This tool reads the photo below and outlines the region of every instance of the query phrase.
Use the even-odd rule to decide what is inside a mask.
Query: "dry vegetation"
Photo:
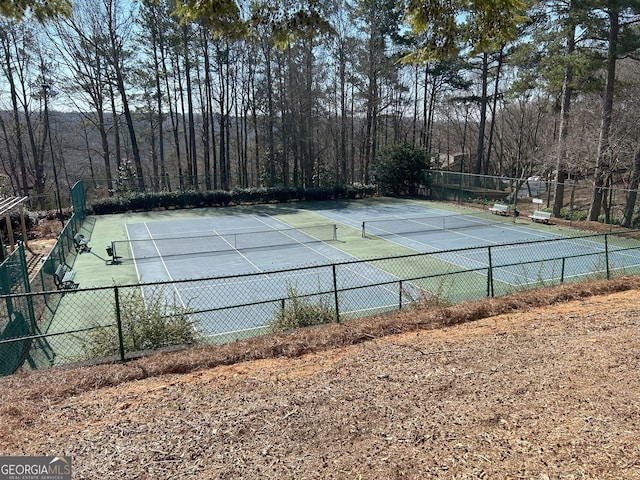
[[[186,478],[211,479],[410,478],[640,479],[640,375],[640,304],[640,278],[628,278],[581,285],[565,286],[450,307],[406,311],[399,314],[269,336],[223,346],[163,353],[120,364],[37,372],[1,378],[0,451],[4,454],[64,454],[73,456],[74,478],[163,479]]]

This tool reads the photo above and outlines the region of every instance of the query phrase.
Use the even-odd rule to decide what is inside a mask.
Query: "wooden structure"
[[[12,251],[15,248],[16,242],[10,217],[11,212],[18,210],[20,214],[20,222],[22,237],[25,246],[27,246],[27,234],[26,225],[24,217],[24,203],[28,201],[28,197],[10,197],[0,198],[0,219],[4,216],[7,227],[7,233],[9,245]],[[6,254],[5,245],[0,234],[0,262],[4,261]]]

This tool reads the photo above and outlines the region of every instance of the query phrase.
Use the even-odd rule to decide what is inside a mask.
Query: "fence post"
[[[606,273],[606,279],[609,280],[610,278],[609,256],[608,243],[608,234],[604,233],[605,253]]]
[[[561,284],[565,283],[564,282],[565,265],[566,257],[564,257],[562,258],[561,269]]]
[[[487,297],[494,297],[494,292],[492,262],[492,253],[491,246],[488,246],[488,260],[489,262],[487,278]]]
[[[118,335],[119,345],[120,358],[122,362],[125,362],[125,354],[123,333],[122,326],[120,307],[119,296],[119,290],[117,286],[114,286],[114,295],[115,303],[116,319]]]
[[[402,294],[402,280],[399,280],[399,310],[402,310],[402,299],[403,301]]]
[[[29,280],[27,260],[26,261],[24,242],[20,241],[18,243],[19,254],[20,256],[21,269],[23,277],[23,281],[24,289],[25,293],[31,293],[31,286]],[[28,295],[27,294],[26,298],[29,320],[33,330],[31,331],[35,331],[36,325],[36,321],[35,310],[33,304],[33,297]]]
[[[335,264],[332,265],[333,283],[334,294],[335,308],[335,315],[336,323],[340,323],[340,322],[339,299],[337,285],[337,281],[336,266]]]

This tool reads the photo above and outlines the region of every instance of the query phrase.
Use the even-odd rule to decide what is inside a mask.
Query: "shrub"
[[[347,198],[347,187],[343,185],[335,185],[333,188],[333,195],[335,199],[346,198]]]
[[[120,298],[120,312],[124,347],[126,352],[132,352],[153,349],[175,345],[193,345],[199,341],[199,335],[193,327],[190,309],[179,304],[174,294],[173,298],[166,296],[164,290],[159,290],[144,298],[141,291],[136,289]],[[118,330],[112,325],[107,326],[97,326],[91,330],[87,338],[83,343],[83,349],[88,359],[117,355],[119,351],[119,339]]]
[[[281,203],[285,203],[290,201],[296,199],[296,190],[292,188],[288,187],[278,187],[269,189],[271,198],[277,202]]]
[[[415,195],[422,178],[423,171],[429,168],[429,157],[424,149],[417,148],[410,144],[400,144],[396,145],[391,145],[384,149],[374,160],[372,168],[376,181],[382,192],[394,195],[400,195],[404,194]]]
[[[567,208],[562,208],[560,212],[560,218],[572,221],[585,221],[587,218],[587,211],[576,211],[570,212],[572,211],[565,209]]]
[[[333,188],[310,188],[305,190],[305,199],[311,201],[321,201],[330,200],[333,195]]]
[[[318,325],[332,323],[335,319],[335,310],[332,306],[330,300],[324,296],[314,299],[307,296],[301,296],[295,287],[287,286],[287,293],[288,296],[283,309],[281,309],[277,316],[271,323],[270,327],[273,332],[278,332]]]
[[[269,196],[269,194],[266,188],[246,188],[242,189],[234,189],[231,193],[231,198],[236,204],[249,203],[267,203]]]

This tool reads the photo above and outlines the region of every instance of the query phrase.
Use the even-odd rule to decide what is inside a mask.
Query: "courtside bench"
[[[74,281],[76,272],[70,269],[68,269],[61,263],[57,268],[54,274],[54,279],[56,286],[59,290],[74,290],[78,288],[79,284]]]
[[[88,252],[90,252],[91,249],[88,244],[89,240],[83,235],[80,233],[76,233],[76,234],[73,239],[74,246],[76,250],[77,253]]]
[[[511,215],[511,212],[509,206],[507,205],[496,203],[489,210],[492,214],[507,216]]]
[[[531,215],[529,215],[529,217],[532,221],[540,223],[549,224],[550,224],[551,214],[551,212],[546,212],[537,210]]]

